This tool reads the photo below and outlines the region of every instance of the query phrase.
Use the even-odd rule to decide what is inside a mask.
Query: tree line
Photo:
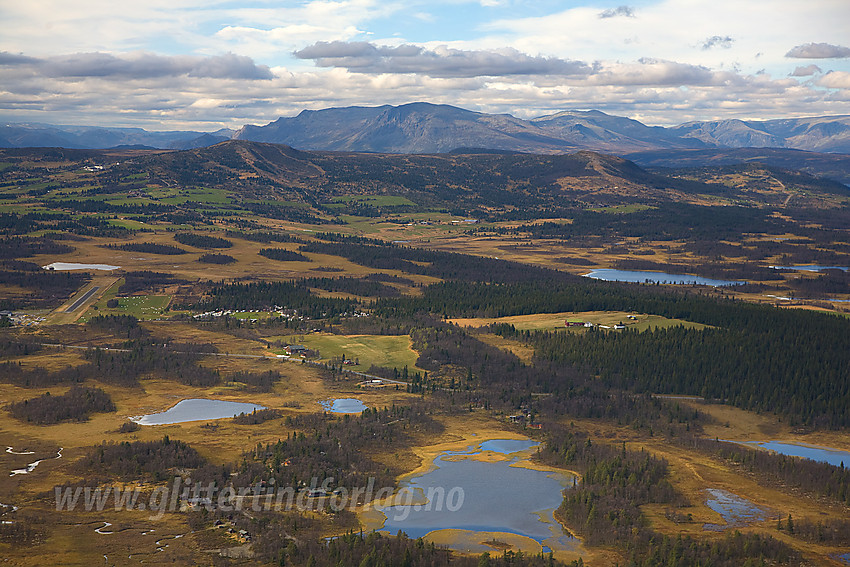
[[[279,261],[294,261],[311,262],[312,260],[308,257],[298,252],[282,248],[263,248],[258,252],[258,254],[267,258]]]
[[[133,242],[124,244],[106,244],[102,246],[111,249],[133,252],[146,253],[164,255],[181,255],[189,252],[182,248],[176,246],[151,242]]]

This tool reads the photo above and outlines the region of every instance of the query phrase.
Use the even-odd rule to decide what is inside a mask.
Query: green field
[[[402,196],[383,195],[369,196],[354,195],[352,196],[344,196],[334,197],[333,200],[336,203],[349,203],[354,202],[372,205],[379,207],[410,206],[418,206],[416,203]]]
[[[160,199],[162,203],[175,205],[185,203],[188,201],[210,204],[231,204],[232,202],[228,192],[222,189],[210,189],[194,188],[180,191],[178,195]]]
[[[124,279],[118,281],[105,292],[98,302],[91,307],[79,321],[84,322],[99,315],[130,315],[142,320],[158,318],[162,316],[173,297],[166,295],[146,295],[122,297],[116,297],[117,292]],[[118,307],[110,308],[105,305],[111,299],[118,299]]]
[[[640,331],[656,328],[666,328],[680,325],[689,328],[703,329],[707,325],[653,315],[614,311],[610,312],[584,312],[578,313],[570,312],[537,314],[495,318],[466,318],[452,319],[448,321],[463,327],[479,327],[495,323],[509,323],[519,330],[566,330],[565,321],[573,321],[590,322],[596,325],[612,327],[622,322],[629,329]],[[584,331],[581,327],[570,329],[578,332]],[[628,318],[631,315],[637,318],[633,320]]]
[[[132,230],[155,230],[160,227],[131,219],[121,218],[123,219],[109,219],[106,221],[110,224]],[[179,228],[181,225],[170,225],[170,228]],[[189,226],[188,224],[183,226]]]
[[[367,370],[372,364],[382,366],[401,369],[406,366],[413,372],[418,355],[411,347],[410,337],[406,335],[398,336],[363,335],[335,335],[315,333],[307,335],[294,335],[279,337],[270,337],[270,340],[280,339],[292,344],[301,344],[312,350],[318,350],[322,360],[327,360],[344,355],[348,358],[358,360],[360,364],[349,367],[358,370]],[[285,352],[281,349],[279,353]]]

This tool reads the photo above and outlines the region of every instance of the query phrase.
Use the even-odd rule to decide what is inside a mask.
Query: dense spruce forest
[[[13,403],[9,407],[10,414],[23,421],[46,425],[67,421],[84,421],[93,413],[115,412],[116,408],[109,395],[103,389],[74,386],[63,395],[52,395],[48,392],[41,396]]]
[[[264,248],[259,251],[260,255],[270,259],[281,261],[294,261],[307,262],[311,261],[309,257],[303,255],[298,252],[282,248]]]
[[[108,244],[103,246],[107,248],[124,251],[164,255],[181,255],[189,252],[182,248],[176,246],[151,242],[132,242],[124,244]]]
[[[103,476],[105,481],[111,477],[125,480],[146,479],[160,480],[169,478],[175,468],[194,469],[206,464],[206,460],[192,447],[186,443],[178,440],[171,440],[167,435],[157,441],[139,441],[115,443],[102,443],[94,447],[77,465],[80,470],[88,472],[90,471]]]
[[[220,237],[186,232],[183,232],[174,234],[174,238],[178,243],[204,249],[218,249],[231,248],[233,245],[232,241]]]
[[[235,263],[237,261],[236,258],[226,254],[211,253],[207,253],[200,256],[198,261],[202,263],[224,265]]]

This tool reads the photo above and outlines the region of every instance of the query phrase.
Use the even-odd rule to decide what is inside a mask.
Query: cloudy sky
[[[305,110],[337,106],[395,104],[425,101],[529,118],[569,109],[594,109],[661,125],[716,118],[767,118],[850,114],[850,0],[635,0],[630,2],[531,0],[321,0],[306,1],[126,0],[33,0],[28,2],[0,1],[0,121],[143,127],[150,130],[208,130],[267,122]]]

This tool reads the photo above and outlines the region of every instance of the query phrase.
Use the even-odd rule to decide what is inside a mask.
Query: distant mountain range
[[[186,149],[209,146],[230,139],[286,144],[300,150],[313,150],[394,153],[447,153],[459,148],[516,152],[552,154],[589,150],[620,154],[660,150],[700,150],[763,147],[850,154],[850,116],[821,117],[759,121],[725,120],[687,123],[674,127],[650,127],[632,119],[608,115],[598,111],[568,111],[524,121],[508,114],[487,114],[445,105],[412,103],[398,106],[331,108],[317,111],[306,110],[293,117],[284,117],[264,126],[247,125],[236,131],[226,129],[213,132],[150,132],[136,128],[108,128],[35,124],[8,124],[0,127],[0,147],[30,147],[109,148],[119,146],[144,146],[163,149]]]
[[[59,147],[75,149],[103,149],[119,147],[127,147],[161,149],[189,149],[209,146],[230,139],[235,131],[226,129],[210,133],[190,131],[175,131],[153,132],[138,128],[118,128],[83,126],[62,126],[34,123],[36,124],[0,124],[0,147],[10,148],[31,147]]]

